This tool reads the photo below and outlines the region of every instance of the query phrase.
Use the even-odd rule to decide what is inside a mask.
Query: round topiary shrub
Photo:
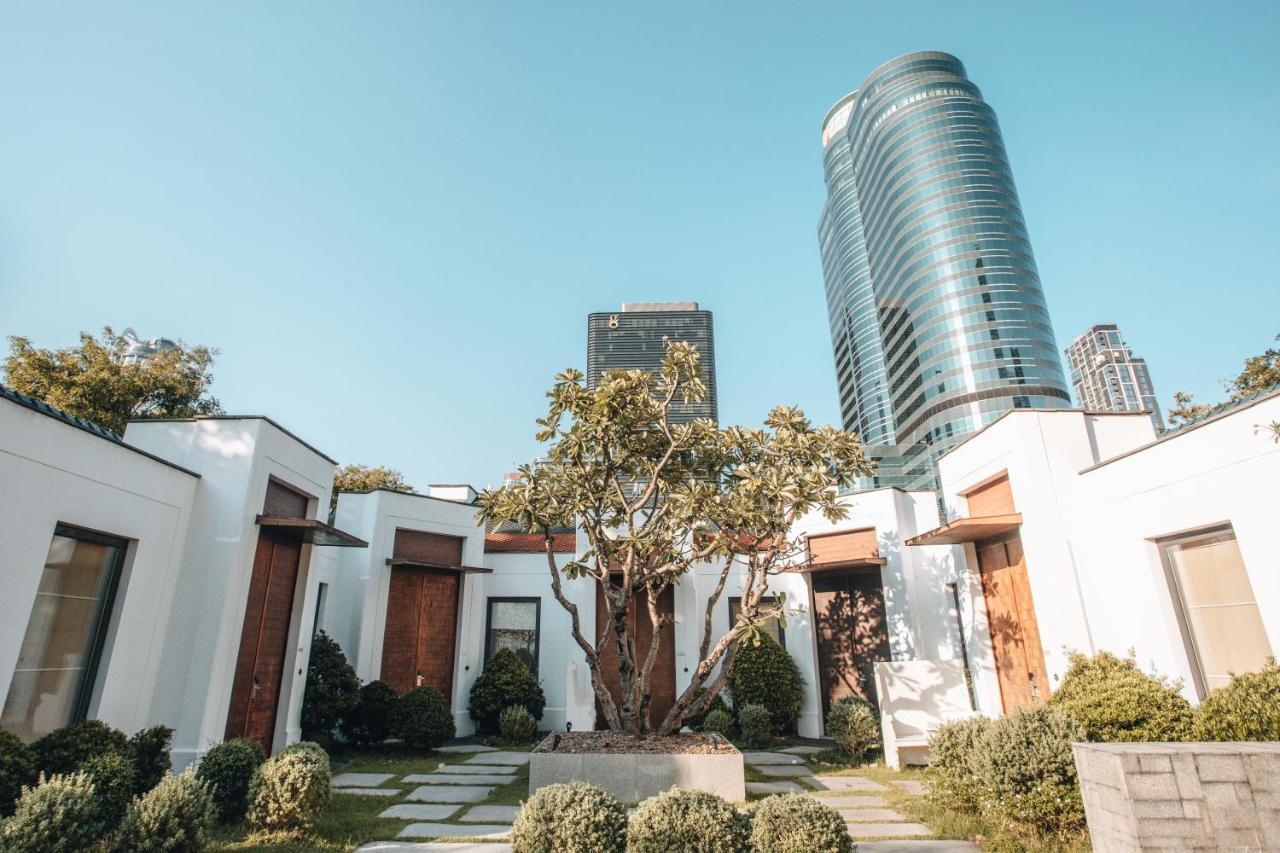
[[[89,719],[56,730],[35,741],[30,747],[38,770],[48,776],[70,773],[80,768],[82,764],[90,758],[111,752],[128,753],[128,739],[123,733],[97,720]]]
[[[339,729],[347,739],[358,745],[379,744],[391,736],[391,721],[394,710],[399,700],[399,695],[386,683],[375,680],[360,688],[354,707],[342,718]]]
[[[250,785],[248,817],[250,824],[257,829],[266,831],[299,832],[309,828],[322,814],[330,799],[331,774],[328,757],[312,743],[310,746],[295,745],[266,760],[257,770]]]
[[[162,724],[139,731],[129,738],[128,745],[135,770],[135,793],[142,794],[152,789],[172,768],[170,752],[173,733],[173,729]]]
[[[767,635],[762,635],[757,643],[743,641],[736,651],[729,680],[729,690],[734,706],[739,712],[739,726],[742,726],[741,709],[748,704],[762,705],[770,709],[774,722],[774,733],[786,735],[794,732],[804,700],[804,681],[794,660],[777,642]]]
[[[23,787],[31,784],[35,781],[37,773],[35,760],[29,748],[16,736],[6,730],[0,729],[0,820],[12,814]]]
[[[626,848],[627,812],[622,804],[599,788],[583,782],[573,782],[568,784],[556,784],[539,788],[523,805],[512,827],[511,840],[513,853],[622,853]]]
[[[844,820],[839,813],[819,800],[799,794],[769,796],[757,805],[751,819],[751,834],[752,850],[761,853],[853,853],[855,849]]]
[[[118,849],[141,853],[197,853],[205,848],[209,832],[214,822],[216,810],[211,794],[194,773],[189,770],[180,775],[168,774],[130,808],[119,833]]]
[[[108,753],[87,760],[82,768],[93,784],[101,824],[105,833],[113,832],[121,823],[133,799],[136,782],[135,764],[122,753]]]
[[[81,853],[94,847],[104,830],[92,780],[83,771],[41,779],[36,788],[24,787],[13,814],[0,829],[0,849],[17,853]]]
[[[206,785],[213,799],[218,816],[223,822],[233,822],[245,816],[249,803],[248,796],[249,789],[256,772],[265,760],[264,750],[256,739],[240,738],[224,742],[213,747],[201,758],[196,770],[196,777]]]
[[[724,695],[720,692],[703,712],[697,714],[687,713],[683,721],[691,730],[703,730],[706,716],[714,711],[719,710],[732,715],[732,711],[724,700]],[[700,688],[696,691],[694,700],[690,707],[696,707],[701,696],[706,692],[704,688]]]
[[[328,735],[332,732],[340,719],[355,706],[360,685],[358,677],[346,658],[339,644],[324,632],[319,630],[312,640],[302,709],[301,724],[303,732],[312,735]]]
[[[1091,657],[1072,652],[1068,670],[1049,702],[1082,726],[1091,742],[1164,742],[1190,740],[1194,735],[1195,714],[1192,705],[1181,695],[1179,683],[1143,673],[1132,656],[1123,659],[1107,652],[1101,652]]]
[[[686,851],[702,853],[746,853],[750,848],[751,827],[748,819],[720,797],[704,791],[673,788],[639,804],[628,825],[628,853],[669,853],[673,851]]]
[[[728,710],[720,709],[714,709],[707,714],[703,720],[701,730],[705,733],[717,733],[727,738],[732,738],[734,731],[734,720]]]
[[[1280,741],[1280,667],[1273,661],[1257,672],[1234,675],[1228,684],[1210,692],[1201,704],[1197,730],[1199,739],[1209,741]]]
[[[754,748],[763,748],[772,744],[775,739],[775,719],[766,706],[759,704],[746,704],[739,708],[738,726],[743,740],[747,746]]]
[[[470,692],[469,713],[481,733],[491,734],[498,731],[499,717],[503,710],[513,705],[521,705],[536,719],[541,719],[545,705],[545,695],[536,677],[515,652],[507,648],[497,651],[485,664],[483,670],[474,682]]]
[[[929,740],[930,759],[928,785],[930,799],[943,808],[969,813],[977,813],[981,808],[981,789],[975,772],[975,757],[978,744],[992,721],[982,715],[947,723],[941,726]]]
[[[501,739],[509,744],[523,744],[534,740],[537,734],[537,722],[534,718],[523,706],[514,705],[502,711],[499,720],[499,728]]]
[[[415,748],[433,750],[454,737],[456,730],[453,716],[444,697],[433,688],[425,686],[417,688],[401,697],[393,715],[392,729],[394,733],[408,745]]]
[[[831,706],[826,723],[826,734],[834,739],[841,750],[855,759],[862,759],[870,752],[881,745],[881,735],[879,714],[871,704],[858,697],[848,696],[839,700]]]
[[[1041,705],[1022,709],[990,723],[977,742],[973,757],[973,768],[984,806],[997,819],[1015,831],[1030,835],[1053,834],[1064,837],[1084,828],[1084,812],[1070,743],[1086,740],[1084,728],[1053,706]]]

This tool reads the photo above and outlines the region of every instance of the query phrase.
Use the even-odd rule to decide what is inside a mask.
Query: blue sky
[[[220,347],[215,392],[229,412],[269,414],[339,460],[398,466],[417,487],[433,482],[499,483],[503,470],[535,453],[531,427],[555,371],[585,361],[585,315],[629,301],[692,299],[715,311],[721,420],[754,424],[778,401],[798,404],[824,423],[839,419],[815,230],[823,195],[819,127],[827,108],[881,62],[913,49],[955,52],[999,114],[1061,346],[1091,322],[1117,322],[1150,366],[1163,402],[1178,388],[1217,401],[1222,380],[1280,333],[1280,49],[1280,3],[1252,3],[391,3],[5,3],[0,6],[0,335],[26,334],[42,346],[61,346],[104,324]]]

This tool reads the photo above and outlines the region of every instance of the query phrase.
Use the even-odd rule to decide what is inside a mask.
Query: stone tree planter
[[[707,791],[732,802],[742,802],[746,799],[743,756],[733,745],[718,735],[689,735],[636,737],[606,732],[575,732],[548,735],[530,756],[529,794],[547,785],[580,781],[595,785],[622,802],[635,803],[675,787]]]

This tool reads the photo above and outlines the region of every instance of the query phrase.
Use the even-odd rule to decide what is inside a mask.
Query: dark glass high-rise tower
[[[697,403],[673,402],[670,417],[671,423],[686,423],[697,418],[718,420],[713,319],[711,311],[700,310],[696,302],[671,302],[667,303],[624,303],[620,312],[590,314],[588,318],[587,385],[593,389],[606,371],[617,369],[641,369],[656,373],[660,369],[669,340],[692,343],[700,352],[702,377],[708,392],[707,400]]]
[[[875,485],[934,488],[936,459],[943,451],[1011,408],[1068,406],[1070,398],[1008,160],[994,113],[955,56],[938,52],[918,52],[896,58],[874,71],[858,90],[840,100],[825,117],[822,135],[828,196],[819,221],[819,236],[844,428],[858,433],[880,464]]]

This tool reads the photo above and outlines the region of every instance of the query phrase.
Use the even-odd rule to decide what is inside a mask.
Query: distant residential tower
[[[1070,398],[1012,174],[994,113],[955,56],[923,51],[896,58],[874,71],[858,90],[836,102],[823,123],[822,138],[828,196],[820,217],[819,238],[844,428],[858,433],[879,465],[873,485],[936,488],[936,459],[947,449],[1009,409],[1067,407]]]
[[[1077,400],[1086,409],[1100,411],[1149,411],[1157,430],[1163,429],[1163,421],[1145,360],[1135,357],[1125,342],[1117,326],[1113,324],[1097,324],[1078,336],[1064,351]]]
[[[697,302],[669,302],[665,303],[625,303],[619,312],[590,314],[588,318],[587,386],[594,388],[606,371],[616,369],[640,369],[655,372],[661,367],[668,342],[685,341],[696,346],[701,356],[702,376],[708,391],[707,399],[699,403],[686,404],[676,401],[672,407],[671,422],[686,423],[697,418],[718,419],[715,375],[715,354],[712,312],[699,309]]]

